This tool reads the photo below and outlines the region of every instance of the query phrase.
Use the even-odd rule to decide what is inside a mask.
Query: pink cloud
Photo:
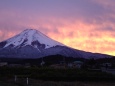
[[[2,38],[0,41],[1,41],[10,37],[11,37],[27,28],[34,28],[42,32],[52,38],[60,42],[66,44],[64,45],[70,46],[77,49],[93,52],[103,53],[108,54],[115,55],[115,47],[114,49],[115,41],[114,37],[115,31],[115,25],[113,21],[114,21],[115,17],[113,11],[110,13],[106,12],[102,15],[99,15],[93,18],[90,18],[90,15],[87,19],[87,16],[78,16],[69,18],[65,17],[66,18],[60,17],[50,16],[44,15],[46,16],[32,15],[31,13],[31,16],[26,14],[27,15],[21,15],[21,13],[20,12],[16,13],[12,11],[8,12],[2,12],[2,14],[0,16],[1,20],[0,21],[0,37]],[[104,4],[103,2],[99,0],[96,0],[94,1],[98,3],[96,4],[102,4],[107,10],[108,3],[106,6],[106,1]],[[3,25],[3,21],[5,22]],[[112,6],[111,9],[113,10]],[[114,20],[111,20],[112,19]]]

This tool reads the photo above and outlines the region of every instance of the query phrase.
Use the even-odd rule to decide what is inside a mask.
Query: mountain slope
[[[21,33],[15,36],[14,37],[7,40],[1,43],[0,44],[1,45],[2,45],[2,48],[11,47],[15,48],[17,47],[20,48],[18,47],[23,47],[29,45],[39,50],[39,49],[44,48],[44,49],[52,47],[57,45],[64,46],[64,45],[58,42],[57,42],[46,36],[40,32],[36,30],[32,29],[29,29],[25,30]],[[5,45],[2,44],[4,44],[5,42]]]
[[[26,29],[28,30],[25,30],[21,33],[5,41],[1,42],[0,43],[0,57],[11,58],[38,58],[51,55],[58,55],[56,54],[62,55],[67,57],[84,58],[93,58],[91,57],[100,58],[104,58],[109,57],[111,56],[100,54],[96,54],[88,52],[77,50],[66,46],[54,40],[53,40],[40,32],[36,30],[30,29]]]

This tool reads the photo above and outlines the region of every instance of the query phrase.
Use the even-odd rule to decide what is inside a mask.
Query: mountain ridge
[[[93,57],[97,59],[98,58],[107,58],[111,57],[111,56],[103,54],[98,54],[84,51],[80,50],[74,49],[65,45],[54,40],[43,34],[39,31],[32,29],[27,29],[25,30],[19,34],[5,41],[1,42],[0,43],[0,57],[4,57],[11,58],[9,57],[19,58],[40,58],[45,56],[54,55],[58,55],[56,54],[62,55],[68,57],[72,57],[77,58],[77,57],[81,58],[85,58],[90,59],[88,58],[93,58]]]
[[[15,36],[14,37],[7,40],[8,43],[3,47],[7,47],[12,44],[14,48],[15,47],[20,46],[24,45],[22,46],[30,45],[34,47],[35,48],[37,48],[37,46],[35,45],[40,44],[46,44],[41,46],[45,48],[47,48],[52,47],[58,45],[64,46],[62,44],[51,39],[45,35],[38,31],[33,29],[27,29],[25,30],[19,34]]]

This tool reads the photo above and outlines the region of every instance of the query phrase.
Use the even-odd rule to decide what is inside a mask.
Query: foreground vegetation
[[[100,64],[105,63],[111,63],[113,70],[115,67],[115,63],[114,65],[115,60],[113,59],[101,59],[97,60],[91,59],[89,60],[69,58],[64,60],[68,63],[79,60],[85,63],[84,64],[80,69],[79,69],[71,67],[55,68],[56,67],[52,68],[51,67],[50,65],[55,64],[59,64],[63,57],[58,56],[56,57],[61,57],[56,59],[56,60],[52,58],[44,59],[45,63],[45,64],[42,68],[40,64],[42,60],[33,59],[27,60],[10,60],[6,61],[2,60],[0,61],[7,62],[8,62],[8,65],[3,67],[0,67],[0,86],[27,86],[27,77],[28,79],[28,86],[110,86],[115,86],[115,75],[110,74],[103,72],[102,72]],[[12,66],[14,67],[9,66],[9,64],[13,64],[17,63],[18,61],[20,65],[21,63],[21,66]],[[29,63],[30,65],[27,69],[26,66],[23,65],[26,63]],[[94,70],[97,68],[99,70]],[[15,62],[10,62],[10,61],[14,61]],[[94,69],[93,67],[94,65]],[[16,77],[16,81],[15,79]]]
[[[66,68],[60,69],[55,69],[48,67],[32,67],[28,68],[18,67],[19,68],[11,67],[1,67],[0,70],[0,86],[25,86],[27,85],[26,81],[28,77],[28,86],[98,86],[96,85],[101,86],[115,86],[114,80],[115,82],[115,76],[111,74],[106,74],[108,73],[101,72],[101,70],[94,70],[96,71],[92,70],[80,69],[73,69],[75,68],[70,69]],[[16,83],[15,80],[15,75],[16,77]]]
[[[111,86],[115,86],[115,84],[113,81],[112,83],[108,82],[83,82],[79,81],[69,82],[55,81],[56,82],[52,81],[47,81],[33,80],[29,80],[29,84],[27,85],[26,82],[23,81],[23,84],[22,81],[15,83],[13,81],[5,82],[1,82],[0,80],[0,86]]]
[[[101,70],[92,70],[76,69],[56,69],[45,67],[38,68],[38,67],[22,68],[21,67],[19,68],[2,67],[1,67],[0,70],[0,78],[1,80],[9,78],[14,78],[15,74],[18,78],[25,78],[27,77],[33,79],[41,80],[60,81],[77,81],[75,80],[80,81],[114,81],[115,79],[115,75],[104,73],[106,72],[101,72]]]

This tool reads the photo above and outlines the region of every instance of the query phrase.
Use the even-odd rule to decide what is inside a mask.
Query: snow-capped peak
[[[50,38],[38,31],[34,29],[27,29],[25,30],[19,34],[7,40],[7,43],[4,47],[4,48],[9,46],[18,47],[23,47],[27,45],[30,45],[34,47],[34,48],[38,48],[39,50],[39,47],[48,48],[53,47],[59,45],[60,46],[64,46],[64,45]]]

